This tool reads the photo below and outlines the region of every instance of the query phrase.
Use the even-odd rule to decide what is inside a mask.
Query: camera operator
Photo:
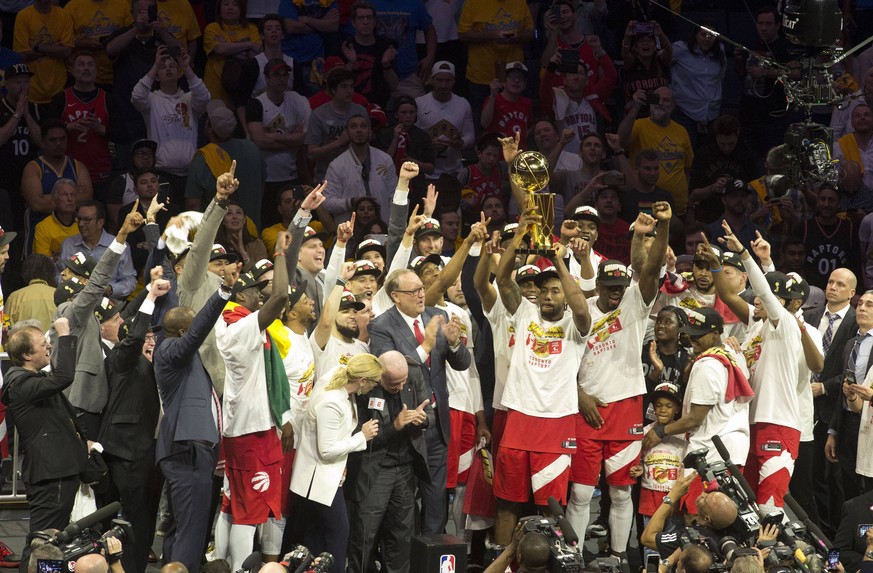
[[[524,528],[524,522],[520,522],[516,525],[511,541],[500,555],[487,568],[483,573],[504,573],[514,559],[520,564],[515,573],[538,573],[547,571],[550,555],[549,542],[545,536],[538,532],[530,532],[526,534]]]
[[[690,537],[698,537],[706,542],[708,547],[713,548],[718,547],[720,538],[719,530],[723,530],[733,524],[738,514],[737,504],[722,492],[700,493],[696,501],[698,514],[696,523],[682,530],[667,533],[663,530],[668,519],[673,512],[676,502],[688,493],[689,487],[697,478],[697,474],[692,472],[677,480],[645,528],[640,539],[641,543],[648,548],[657,550],[662,559],[668,558],[677,549],[682,548],[684,541]],[[695,532],[689,535],[688,530]]]
[[[712,565],[714,558],[713,553],[703,546],[691,543],[687,543],[683,548],[676,549],[669,557],[660,559],[658,573],[707,573]]]
[[[39,537],[35,537],[30,541],[29,546],[31,551],[29,560],[27,562],[27,573],[38,573],[38,561],[43,560],[63,560],[64,556],[63,551],[58,547],[51,543],[51,538],[45,538],[43,535],[53,536],[58,530],[48,530],[50,531],[38,532]]]
[[[108,554],[105,556],[99,553],[94,553],[85,555],[76,560],[74,570],[78,573],[109,573],[110,569],[114,573],[125,573],[121,563],[122,547],[122,542],[114,537],[109,537],[105,539]]]

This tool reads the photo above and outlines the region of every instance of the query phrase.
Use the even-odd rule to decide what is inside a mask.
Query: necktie
[[[846,370],[846,374],[851,373],[851,378],[855,380],[855,368],[857,359],[859,355],[860,346],[866,335],[858,334],[853,341],[853,347],[848,360]],[[845,395],[841,393],[840,400],[843,409],[848,411],[848,401]]]
[[[838,314],[825,311],[825,315],[828,320],[828,325],[824,334],[822,344],[824,357],[825,355],[826,357],[833,339],[835,321],[839,318]],[[820,374],[813,374],[812,381],[816,382],[820,381]]]
[[[416,318],[413,323],[414,335],[419,345],[421,345],[425,338],[423,333],[420,327],[420,321]],[[431,362],[429,355],[426,361],[426,365],[430,368]]]
[[[828,325],[823,337],[823,346],[824,354],[826,355],[829,349],[832,342],[834,331],[834,327],[835,321],[839,318],[838,314],[826,311],[826,315],[828,319]]]

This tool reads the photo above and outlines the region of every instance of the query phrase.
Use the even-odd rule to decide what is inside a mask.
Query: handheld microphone
[[[116,516],[122,508],[120,502],[113,502],[84,517],[75,522],[68,524],[64,530],[56,534],[55,539],[58,544],[63,544],[80,534],[82,530],[89,528],[109,518]]]

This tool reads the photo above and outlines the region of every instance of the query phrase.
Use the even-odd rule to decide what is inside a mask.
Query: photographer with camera
[[[487,568],[483,573],[504,573],[510,566],[513,560],[517,561],[519,566],[515,573],[538,573],[547,571],[550,557],[549,541],[544,535],[538,532],[525,532],[525,522],[520,522],[516,525],[511,541],[504,550]]]

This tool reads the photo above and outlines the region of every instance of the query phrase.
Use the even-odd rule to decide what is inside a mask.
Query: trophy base
[[[540,256],[549,257],[555,255],[556,251],[554,248],[548,247],[540,247],[536,248],[530,247],[520,247],[522,248],[517,248],[515,252],[519,254],[530,255],[536,255]]]

